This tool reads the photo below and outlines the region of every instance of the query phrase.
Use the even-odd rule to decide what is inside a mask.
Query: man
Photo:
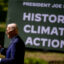
[[[14,23],[10,23],[12,24],[8,24],[6,29],[6,33],[9,39],[10,37],[11,41],[10,44],[6,52],[6,58],[2,58],[4,59],[0,58],[0,64],[24,64],[24,57],[25,51],[25,47],[24,43],[18,35],[18,28],[16,24]],[[3,51],[2,50],[2,52],[3,52]]]

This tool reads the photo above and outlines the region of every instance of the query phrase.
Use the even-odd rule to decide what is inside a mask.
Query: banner
[[[17,24],[19,28],[19,34],[21,38],[22,38],[25,43],[25,46],[29,48],[39,49],[44,50],[49,50],[60,51],[64,51],[64,7],[63,0],[54,0],[56,1],[52,0],[9,0],[8,8],[7,23],[7,24],[12,23],[17,23]],[[5,34],[5,38],[4,47],[8,47],[9,43],[9,40]]]

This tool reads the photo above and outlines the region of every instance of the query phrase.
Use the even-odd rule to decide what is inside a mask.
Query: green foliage
[[[0,32],[5,32],[5,28],[6,26],[5,22],[0,22]]]
[[[49,63],[44,60],[35,58],[25,58],[24,63],[25,64],[47,64]]]
[[[5,22],[6,20],[7,13],[8,7],[8,0],[0,0],[0,22]],[[1,28],[0,27],[0,29],[1,29]]]
[[[0,12],[2,10],[3,11],[7,11],[8,9],[8,0],[0,0]]]

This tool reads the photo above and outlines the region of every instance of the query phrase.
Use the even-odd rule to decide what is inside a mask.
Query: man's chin
[[[9,39],[12,37],[8,36]]]

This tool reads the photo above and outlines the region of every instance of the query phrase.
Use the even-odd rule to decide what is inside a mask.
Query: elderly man
[[[9,39],[10,37],[11,41],[10,44],[7,50],[6,49],[6,54],[5,57],[7,58],[0,58],[0,64],[24,64],[24,57],[25,51],[25,47],[24,43],[18,35],[18,28],[16,24],[14,23],[9,24],[7,26],[6,33]],[[3,50],[0,52],[3,53],[5,51]]]

